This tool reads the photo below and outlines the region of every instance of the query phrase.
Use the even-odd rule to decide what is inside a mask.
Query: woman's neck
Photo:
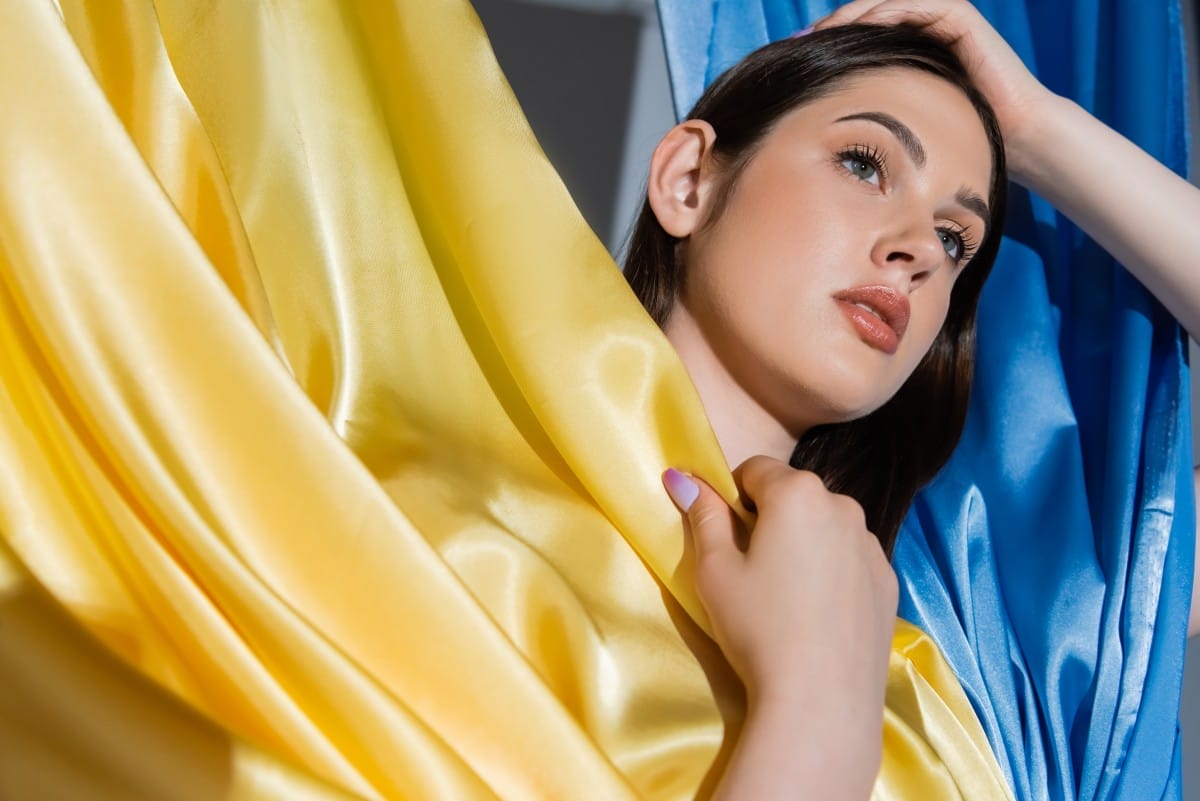
[[[682,305],[677,303],[664,329],[666,335],[684,364],[697,390],[709,420],[730,468],[736,468],[753,455],[766,455],[788,462],[797,441],[797,434],[790,431],[749,394],[730,373],[709,344],[695,320]]]

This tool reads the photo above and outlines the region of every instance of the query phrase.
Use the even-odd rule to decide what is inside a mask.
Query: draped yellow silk
[[[683,799],[710,792],[741,720],[741,688],[706,633],[707,621],[692,588],[681,524],[658,479],[667,465],[695,471],[733,500],[733,482],[685,371],[580,216],[532,136],[466,0],[205,0],[25,0],[0,6],[0,795],[17,798]],[[878,799],[1005,798],[1010,794],[959,684],[926,636],[900,622],[891,667]]]

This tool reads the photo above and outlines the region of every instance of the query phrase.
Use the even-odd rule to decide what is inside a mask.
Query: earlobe
[[[659,143],[652,156],[647,191],[648,202],[660,224],[667,233],[677,238],[684,238],[694,231],[703,218],[708,188],[711,183],[711,152],[717,135],[709,123],[701,120],[687,120],[671,129]]]

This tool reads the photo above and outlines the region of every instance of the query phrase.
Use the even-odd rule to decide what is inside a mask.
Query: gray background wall
[[[499,59],[548,157],[559,171],[587,220],[613,253],[618,252],[641,201],[647,164],[655,143],[674,121],[658,25],[652,0],[472,0],[491,37]],[[1184,801],[1200,801],[1200,646],[1189,649],[1181,717],[1184,734]],[[1200,77],[1194,46],[1191,51],[1193,131],[1200,132]],[[1194,1],[1184,0],[1190,43],[1197,42]],[[1200,176],[1200,145],[1193,150],[1192,180]],[[1193,419],[1200,421],[1195,409],[1200,387],[1193,378]],[[1200,446],[1200,425],[1193,442]],[[1194,366],[1200,351],[1193,345]]]

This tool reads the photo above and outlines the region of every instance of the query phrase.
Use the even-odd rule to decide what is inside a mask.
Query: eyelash
[[[886,158],[880,149],[872,145],[856,143],[837,153],[835,157],[839,168],[845,160],[856,160],[867,164],[877,171],[881,184],[886,182],[888,176]],[[959,256],[955,261],[957,265],[963,265],[973,257],[978,247],[978,242],[970,233],[970,227],[956,225],[939,228],[938,231],[948,233],[957,239],[960,251]]]
[[[975,254],[978,248],[978,241],[970,234],[970,228],[956,225],[944,227],[937,229],[941,232],[949,233],[958,240],[960,252],[954,263],[960,266],[968,262]]]
[[[836,154],[836,159],[839,166],[846,160],[855,160],[864,162],[876,170],[880,178],[881,183],[887,181],[888,173],[886,159],[882,151],[875,146],[861,143],[856,143]]]

